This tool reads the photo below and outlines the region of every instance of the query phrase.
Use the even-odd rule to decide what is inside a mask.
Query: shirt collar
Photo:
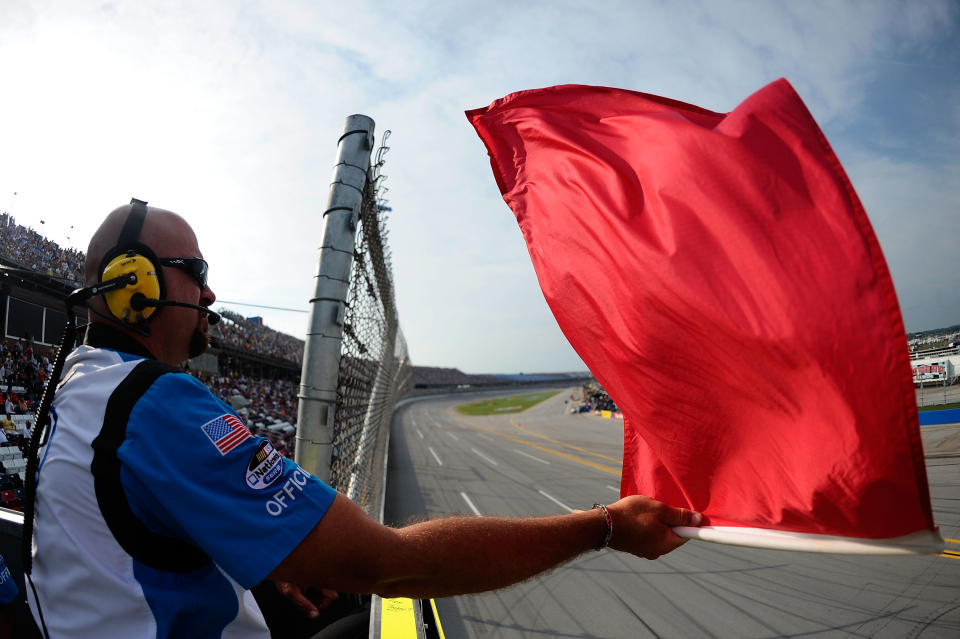
[[[93,322],[87,328],[84,344],[95,347],[106,348],[150,359],[157,359],[144,345],[129,335],[115,328],[100,322]]]

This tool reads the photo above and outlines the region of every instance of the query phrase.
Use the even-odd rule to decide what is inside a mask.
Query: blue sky
[[[459,367],[470,372],[525,372],[582,369],[543,300],[514,218],[498,194],[483,147],[462,113],[514,91],[563,83],[606,85],[658,94],[725,112],[778,76],[790,79],[835,147],[868,211],[893,275],[909,331],[960,323],[956,246],[960,224],[960,8],[956,2],[486,2],[235,2],[223,0],[110,2],[5,0],[0,6],[0,73],[5,85],[0,107],[0,208],[11,208],[19,222],[40,228],[58,242],[83,247],[104,214],[133,195],[182,213],[193,224],[211,266],[211,281],[220,299],[307,309],[328,183],[344,116],[363,112],[392,133],[386,169],[398,304],[403,329],[415,364]],[[305,314],[261,311],[269,325],[301,337],[306,328]],[[232,307],[251,316],[258,309]]]

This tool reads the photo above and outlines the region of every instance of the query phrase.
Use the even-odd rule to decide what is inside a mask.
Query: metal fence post
[[[337,162],[334,169],[324,220],[314,295],[312,299],[300,382],[295,458],[298,464],[325,482],[329,481],[345,301],[348,291],[354,252],[355,235],[374,142],[374,121],[367,116],[353,115],[346,118],[344,132],[339,141]]]

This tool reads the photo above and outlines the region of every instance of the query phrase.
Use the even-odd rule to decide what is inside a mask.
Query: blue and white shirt
[[[0,606],[11,603],[20,592],[8,568],[2,555],[0,555]]]
[[[270,637],[262,615],[249,589],[265,578],[316,527],[337,493],[273,449],[268,440],[251,436],[234,412],[195,378],[141,355],[84,345],[67,357],[61,385],[55,397],[52,435],[40,454],[36,511],[33,578],[46,624],[52,637]],[[37,619],[36,605],[30,592],[30,606]]]

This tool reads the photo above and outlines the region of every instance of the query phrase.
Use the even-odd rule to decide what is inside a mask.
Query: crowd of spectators
[[[583,403],[579,406],[579,412],[589,412],[607,410],[615,412],[619,412],[619,408],[602,387],[595,383],[587,383],[582,388]]]
[[[431,367],[423,366],[413,366],[414,383],[416,387],[448,386],[465,385],[480,385],[503,384],[504,380],[493,376],[483,375],[467,374],[456,368]]]
[[[270,356],[302,365],[304,341],[270,328],[257,321],[245,318],[239,314],[225,309],[216,309],[224,320],[211,327],[210,333],[219,345]]]
[[[293,458],[295,446],[295,428],[297,417],[297,405],[298,383],[292,380],[278,379],[268,380],[239,375],[234,376],[213,374],[197,371],[190,372],[206,384],[216,396],[233,407],[243,419],[248,428],[256,435],[262,435],[269,438],[276,449],[285,456]]]
[[[64,281],[74,288],[80,287],[83,277],[84,254],[76,250],[62,247],[30,228],[16,224],[15,220],[9,213],[0,213],[0,255],[19,266]]]
[[[0,255],[13,264],[66,282],[73,288],[81,286],[83,266],[85,257],[84,253],[73,249],[66,249],[47,239],[33,229],[19,225],[9,213],[0,213]],[[304,341],[269,328],[258,321],[247,319],[237,313],[222,309],[216,310],[225,320],[211,328],[211,333],[221,345],[253,354],[268,356],[298,364],[302,363]]]
[[[33,415],[52,367],[53,353],[27,338],[21,340],[3,340],[0,344],[0,506],[14,510],[20,510],[24,495],[23,484],[26,462],[24,458],[33,426]]]
[[[34,411],[42,393],[44,385],[53,367],[52,362],[54,355],[52,349],[34,344],[32,339],[28,337],[24,339],[8,339],[3,341],[0,347],[0,403],[3,407],[2,412],[8,416],[26,414]]]

